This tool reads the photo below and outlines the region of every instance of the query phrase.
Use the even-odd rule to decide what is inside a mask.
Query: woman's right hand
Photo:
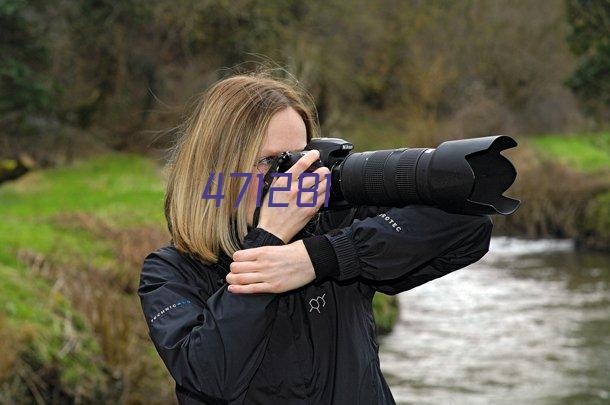
[[[297,206],[299,176],[319,158],[319,150],[310,150],[285,172],[292,174],[291,183],[288,191],[273,191],[273,203],[288,203],[287,207],[269,207],[269,198],[270,192],[267,193],[261,205],[258,226],[275,235],[287,243],[303,228],[318,211],[324,202],[327,185],[327,174],[331,172],[325,166],[312,172],[319,175],[319,181],[317,189],[317,199],[315,205],[310,207],[302,206]],[[313,191],[305,190],[312,187],[315,183],[313,176],[305,176],[302,183],[301,204],[312,205],[314,195]],[[285,176],[274,178],[271,184],[273,188],[286,187],[288,178]]]

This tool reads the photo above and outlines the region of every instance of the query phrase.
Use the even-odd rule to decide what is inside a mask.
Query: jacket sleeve
[[[210,402],[226,402],[238,398],[246,389],[263,358],[277,309],[277,294],[268,293],[250,294],[236,294],[228,291],[226,282],[220,289],[211,295],[200,289],[184,269],[184,263],[177,263],[158,250],[146,256],[142,268],[138,293],[149,330],[149,334],[160,356],[177,384],[200,394]],[[243,248],[250,248],[267,245],[284,245],[283,241],[274,235],[260,228],[254,228],[244,237]]]
[[[389,294],[395,294],[415,287],[475,262],[485,255],[488,250],[493,224],[490,215],[472,215],[452,214],[435,207],[420,205],[410,205],[405,207],[385,209],[378,207],[371,207],[359,211],[361,219],[356,219],[348,226],[315,236],[303,240],[314,265],[317,280],[331,278],[339,281],[351,279],[357,279],[377,290]],[[369,216],[369,211],[378,215]]]

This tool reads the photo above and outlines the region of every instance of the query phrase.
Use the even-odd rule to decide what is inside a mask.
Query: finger
[[[265,247],[260,247],[256,248],[244,249],[233,252],[232,259],[239,262],[248,261],[255,261],[264,253]]]
[[[330,169],[328,167],[324,166],[315,170],[314,173],[318,173],[321,177],[324,176],[326,176],[326,174],[330,173]]]
[[[314,196],[312,192],[305,193],[300,203],[304,206],[308,206],[312,208],[316,207],[316,211],[324,204],[326,196],[326,186],[322,186],[317,189],[317,195],[314,202]]]
[[[285,187],[288,183],[289,179],[292,183],[294,180],[294,176],[290,177],[285,175],[283,173],[277,172],[278,175],[273,177],[271,184],[274,188],[276,188]]]
[[[235,261],[230,264],[230,271],[233,273],[246,273],[257,272],[260,270],[258,262],[254,261],[249,261],[237,262]]]
[[[325,202],[326,198],[326,187],[324,187],[324,189],[319,191],[319,192],[317,200],[316,205],[318,208],[322,206]]]
[[[322,176],[318,177],[317,185],[316,180],[313,176],[304,176],[300,189],[304,191],[311,191],[315,188],[319,191],[326,187],[328,182],[326,177]]]
[[[304,189],[309,189],[313,187],[317,183],[318,186],[327,179],[318,173],[314,172],[311,173],[302,173],[300,177],[302,178],[302,180],[298,179],[301,183],[301,188]]]
[[[225,277],[228,284],[234,285],[245,285],[257,283],[264,282],[263,273],[246,273],[236,274],[232,272]]]
[[[314,149],[309,151],[294,164],[291,168],[286,171],[292,173],[293,177],[293,182],[295,178],[296,178],[308,168],[319,158],[319,151]]]
[[[311,189],[305,190],[305,187],[303,187],[303,191],[301,193],[300,201],[303,202],[310,202],[314,201],[314,192],[313,188]],[[320,182],[320,184],[316,189],[317,198],[319,199],[320,197],[324,200],[324,193],[326,192],[327,186],[326,182]]]
[[[245,285],[229,285],[228,290],[232,293],[241,293],[245,294],[260,293],[270,293],[274,292],[271,285],[268,283],[262,282],[260,283],[251,284]]]

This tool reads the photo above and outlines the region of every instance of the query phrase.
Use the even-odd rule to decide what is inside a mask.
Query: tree
[[[0,3],[0,37],[4,39],[0,43],[0,113],[7,114],[11,117],[18,118],[27,113],[46,113],[51,109],[54,92],[53,81],[48,71],[49,61],[49,51],[43,39],[44,34],[37,24],[33,21],[39,17],[41,13],[39,1],[30,3],[22,0],[5,0]]]
[[[577,68],[565,82],[580,98],[589,112],[598,115],[610,106],[610,0],[567,0],[567,16],[571,30],[568,38],[568,42],[573,53],[579,57],[579,62]]]

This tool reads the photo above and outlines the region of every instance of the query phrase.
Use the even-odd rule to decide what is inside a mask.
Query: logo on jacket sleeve
[[[377,215],[389,223],[388,224],[394,228],[396,232],[401,232],[402,230],[401,226],[396,222],[391,217],[384,213]]]
[[[153,317],[150,320],[151,323],[155,322],[155,320],[156,320],[171,310],[176,308],[185,306],[192,303],[189,299],[183,299],[171,305],[169,305],[164,308],[160,311]]]
[[[320,308],[325,306],[325,294],[326,296],[325,292],[324,294],[315,298],[310,299],[309,303],[310,307],[309,312],[312,312],[312,310],[317,310],[319,314],[320,312]]]

